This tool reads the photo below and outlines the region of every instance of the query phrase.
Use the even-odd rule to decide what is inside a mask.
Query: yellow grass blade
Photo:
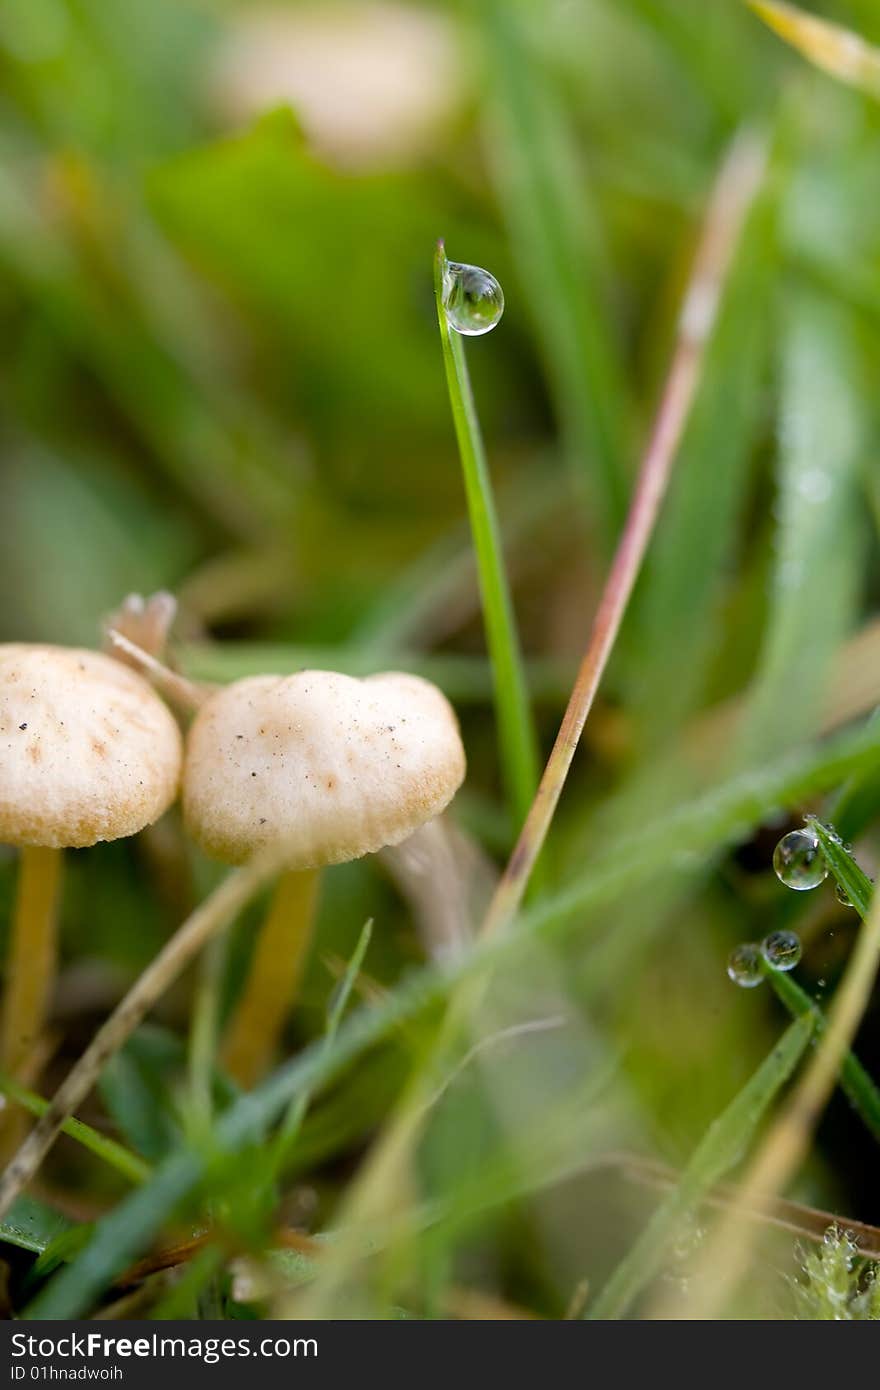
[[[880,98],[880,48],[870,44],[850,30],[806,13],[797,6],[777,0],[745,0],[750,8],[776,33],[818,67],[838,79]]]

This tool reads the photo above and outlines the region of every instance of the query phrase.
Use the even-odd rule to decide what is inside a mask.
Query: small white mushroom
[[[157,819],[174,800],[180,780],[182,737],[168,709],[143,678],[105,655],[93,651],[14,643],[0,645],[0,841],[23,849],[17,904],[13,920],[0,1043],[0,1066],[16,1074],[28,1056],[44,1022],[56,955],[56,914],[61,848],[86,846],[131,835]]]
[[[255,1079],[270,1058],[304,964],[316,896],[314,871],[398,844],[445,809],[465,777],[465,757],[454,712],[440,690],[419,677],[391,672],[362,679],[325,671],[303,671],[291,676],[259,676],[242,680],[212,694],[201,707],[187,736],[182,803],[187,830],[210,856],[239,864],[264,847],[278,846],[291,873],[284,875],[254,954],[250,977],[231,1025],[223,1053],[230,1072],[246,1084]]]
[[[133,834],[159,817],[175,797],[180,774],[181,736],[170,711],[142,677],[111,658],[95,651],[38,645],[8,644],[0,645],[0,841],[18,846],[83,847]]]
[[[183,791],[184,817],[188,831],[211,856],[237,864],[264,845],[281,841],[288,847],[290,868],[305,869],[348,861],[400,842],[446,807],[464,778],[465,758],[454,713],[440,690],[419,677],[394,673],[359,679],[326,671],[305,671],[289,676],[258,676],[237,682],[209,696],[197,715],[188,736]]]

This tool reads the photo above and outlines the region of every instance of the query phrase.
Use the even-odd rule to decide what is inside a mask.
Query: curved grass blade
[[[437,313],[451,407],[462,467],[477,563],[487,641],[493,672],[493,682],[503,774],[517,825],[524,821],[538,783],[538,751],[511,597],[505,570],[498,522],[487,462],[461,338],[449,325],[442,301],[447,259],[441,242],[435,255],[434,278]]]
[[[814,1031],[815,1020],[811,1012],[798,1018],[731,1103],[713,1123],[695,1151],[677,1186],[655,1212],[642,1234],[617,1268],[586,1315],[591,1321],[620,1318],[640,1292],[660,1269],[664,1255],[683,1218],[699,1204],[709,1189],[727,1173],[743,1155],[770,1105],[801,1059]]]

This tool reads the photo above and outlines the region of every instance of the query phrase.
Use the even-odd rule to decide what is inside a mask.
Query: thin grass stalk
[[[143,1183],[151,1176],[153,1169],[149,1163],[117,1141],[101,1133],[79,1119],[70,1117],[61,1125],[61,1131],[122,1175],[133,1184]],[[51,1101],[22,1086],[11,1077],[0,1075],[0,1093],[32,1116],[39,1118],[49,1109]]]

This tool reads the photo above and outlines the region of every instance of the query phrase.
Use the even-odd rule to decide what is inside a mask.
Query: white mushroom
[[[465,758],[454,712],[438,688],[415,676],[391,673],[360,679],[326,671],[303,671],[291,676],[259,676],[242,680],[211,695],[200,708],[187,737],[182,803],[187,830],[209,855],[239,864],[264,847],[279,846],[290,872],[282,877],[273,907],[256,948],[250,976],[230,1028],[224,1053],[230,1072],[246,1084],[257,1077],[270,1058],[304,964],[316,894],[316,871],[399,843],[446,808],[464,778]]]
[[[178,727],[165,705],[141,676],[97,651],[16,643],[0,645],[0,840],[23,850],[18,896],[12,927],[0,1044],[0,1065],[13,1075],[21,1070],[42,1027],[54,973],[60,850],[130,836],[158,818],[175,798],[180,776],[182,742]]]

